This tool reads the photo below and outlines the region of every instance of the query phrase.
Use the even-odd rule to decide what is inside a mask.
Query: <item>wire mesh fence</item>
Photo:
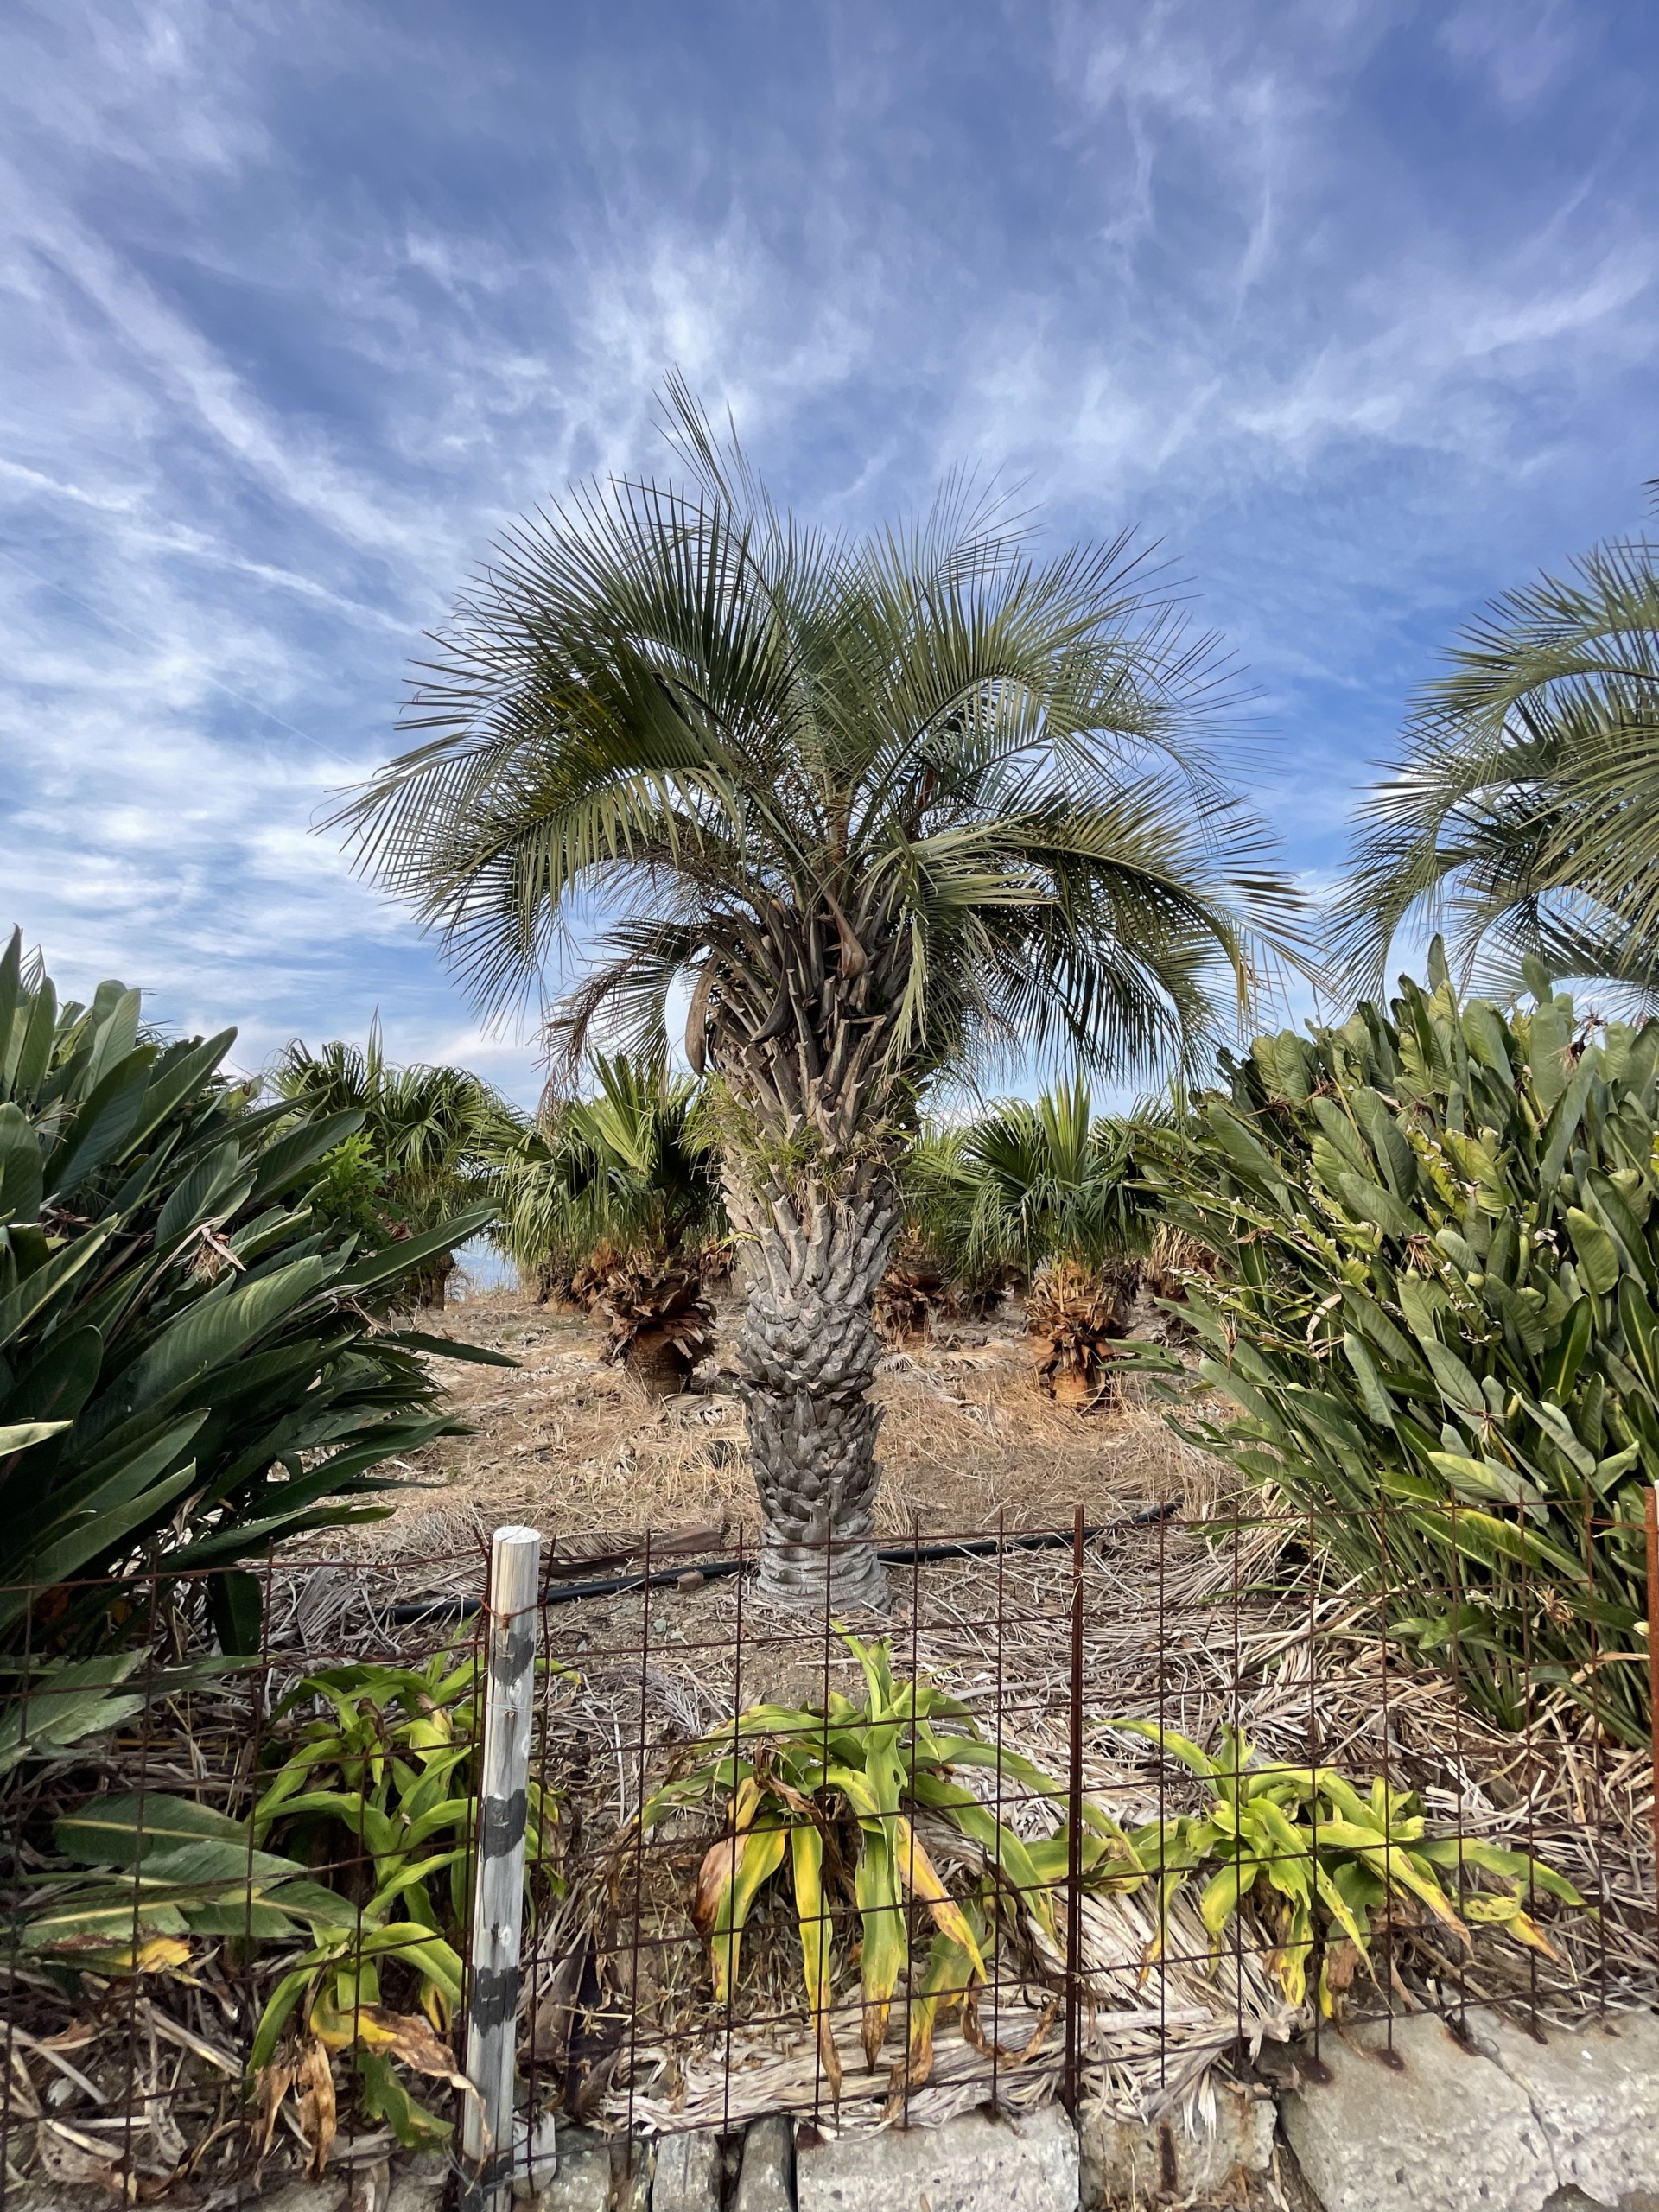
[[[1528,1624],[1593,1595],[1598,1545],[1654,1546],[1653,1527],[1586,1526],[1581,1590],[1539,1577],[1526,1549],[1472,1601],[1453,1563],[1440,1587],[1389,1577],[1399,1508],[1371,1510],[1376,1573],[1343,1575],[1327,1529],[1245,1498],[1047,1529],[918,1530],[883,1549],[889,1611],[842,1618],[833,1550],[817,1608],[787,1612],[766,1599],[742,1539],[715,1558],[672,1531],[643,1536],[594,1571],[552,1550],[533,1616],[534,1699],[518,1819],[525,1846],[522,1967],[510,1999],[517,2118],[494,2153],[534,2177],[559,2128],[576,2122],[626,2141],[688,2132],[728,2136],[766,2113],[827,2133],[932,2123],[982,2104],[1020,2113],[1052,2101],[1143,2120],[1202,2100],[1217,2079],[1268,2084],[1319,2067],[1321,2038],[1358,2020],[1500,2008],[1536,2027],[1650,2001],[1659,1976],[1651,1702],[1611,1686],[1650,1680],[1646,1624],[1611,1624],[1586,1667],[1529,1664]],[[0,1739],[8,1918],[0,2141],[7,2196],[75,2183],[213,2206],[245,2201],[293,2169],[372,2165],[410,2148],[463,2165],[469,2013],[504,1998],[472,1956],[476,1868],[504,1815],[479,1809],[490,1595],[485,1548],[429,1558],[275,1557],[239,1592],[157,1560],[104,1587],[116,1656],[64,1646],[53,1624],[86,1611],[34,1591],[6,1665]],[[226,1654],[224,1624],[239,1616],[253,1649]]]

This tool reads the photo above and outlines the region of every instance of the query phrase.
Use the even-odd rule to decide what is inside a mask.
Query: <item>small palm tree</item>
[[[922,1240],[947,1257],[953,1274],[968,1283],[983,1282],[1015,1269],[1028,1279],[1027,1329],[1036,1341],[1039,1376],[1046,1389],[1065,1404],[1085,1405],[1100,1395],[1112,1343],[1128,1335],[1132,1308],[1158,1226],[1155,1211],[1135,1179],[1132,1152],[1138,1123],[1096,1116],[1088,1084],[1079,1077],[1058,1084],[1033,1102],[1006,1101],[970,1125],[937,1132],[913,1155],[906,1177]]]
[[[613,480],[510,531],[420,676],[408,722],[423,741],[383,771],[346,810],[366,863],[436,928],[483,1004],[499,1007],[536,985],[579,916],[589,917],[604,950],[559,1000],[549,1037],[567,1065],[598,1042],[661,1058],[680,990],[685,1055],[708,1084],[747,1300],[737,1352],[766,1531],[764,1581],[783,1599],[877,1602],[884,1587],[869,1542],[877,1482],[873,1300],[902,1216],[897,1173],[925,1090],[940,1075],[1029,1047],[1118,1070],[1207,1057],[1227,1016],[1251,1002],[1264,952],[1286,943],[1293,895],[1266,864],[1262,836],[1222,788],[1196,734],[1224,692],[1212,644],[1189,639],[1122,543],[1036,562],[1022,530],[952,486],[924,520],[854,541],[811,529],[775,509],[742,458],[675,386],[671,429],[690,486]]]
[[[1338,947],[1346,977],[1361,992],[1377,988],[1395,934],[1443,930],[1453,960],[1501,990],[1516,988],[1529,956],[1555,975],[1607,979],[1649,1003],[1659,987],[1659,548],[1642,538],[1596,548],[1563,580],[1544,575],[1533,586],[1500,596],[1460,637],[1445,671],[1425,687],[1408,726],[1399,762],[1363,804],[1352,869],[1338,911]]]
[[[447,1065],[395,1065],[386,1062],[378,1022],[364,1046],[333,1039],[314,1052],[298,1039],[283,1048],[268,1077],[276,1094],[321,1113],[358,1111],[365,1116],[359,1132],[343,1147],[343,1182],[353,1185],[388,1241],[400,1241],[496,1195],[500,1161],[518,1136],[518,1117],[492,1087],[469,1071]],[[419,1302],[442,1306],[447,1281],[455,1264],[453,1254],[441,1254],[419,1269],[414,1285]]]
[[[594,1055],[596,1089],[591,1098],[544,1100],[541,1117],[505,1166],[501,1188],[502,1220],[495,1239],[546,1298],[556,1286],[605,1314],[611,1351],[656,1395],[678,1391],[713,1342],[713,1312],[704,1292],[722,1264],[725,1228],[716,1156],[697,1113],[697,1084],[624,1056]]]

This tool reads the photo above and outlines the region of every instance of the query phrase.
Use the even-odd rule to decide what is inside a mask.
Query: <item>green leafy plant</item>
[[[461,1993],[461,1936],[470,1904],[468,1866],[482,1662],[472,1653],[458,1664],[442,1654],[422,1670],[362,1663],[305,1677],[273,1715],[273,1742],[283,1754],[246,1822],[169,1795],[99,1796],[56,1824],[59,1853],[94,1873],[52,1878],[24,1926],[25,1948],[45,1962],[118,1974],[185,1970],[196,1939],[218,1937],[254,1947],[306,1941],[270,1993],[248,2056],[251,2082],[270,2108],[298,2074],[281,2056],[284,2039],[353,2055],[366,2108],[411,2147],[443,2140],[450,2124],[412,2097],[395,2065],[462,2088],[446,2037]],[[533,1781],[527,1814],[527,1858],[533,1883],[556,1892],[555,1800]],[[395,2010],[385,2001],[389,1974],[412,1986],[417,2010]],[[284,1732],[283,1714],[320,1698],[330,1713]]]
[[[360,1128],[338,1143],[319,1161],[317,1178],[308,1197],[315,1221],[336,1226],[342,1234],[356,1235],[363,1249],[381,1249],[392,1241],[388,1226],[388,1176],[369,1135]]]
[[[677,1393],[713,1344],[713,1312],[704,1288],[729,1262],[717,1157],[703,1112],[702,1086],[626,1055],[594,1055],[592,1096],[544,1100],[541,1117],[503,1164],[500,1220],[493,1238],[545,1299],[556,1287],[606,1319],[609,1355],[631,1370],[654,1395]]]
[[[54,1836],[60,1854],[93,1873],[50,1878],[24,1924],[23,1947],[58,1964],[110,1974],[161,1972],[183,1967],[192,1954],[191,1937],[289,1938],[302,1928],[334,1923],[345,1910],[341,1898],[308,1878],[301,1864],[255,1848],[248,1826],[210,1808],[167,1794],[113,1793],[96,1798],[57,1821]]]
[[[839,1630],[865,1675],[862,1705],[834,1690],[821,1710],[758,1705],[701,1748],[715,1754],[652,1796],[640,1817],[648,1829],[671,1812],[726,1795],[726,1832],[705,1854],[693,1900],[693,1919],[709,1943],[716,1997],[728,1999],[737,1986],[741,1934],[765,1885],[788,1862],[802,1948],[804,1983],[826,2078],[837,2094],[842,2071],[831,2031],[832,1919],[825,1867],[842,1876],[860,1918],[863,2050],[872,2068],[885,2037],[894,1988],[912,1964],[907,1901],[924,1912],[935,1931],[911,2001],[911,2044],[900,2074],[914,2085],[928,2078],[935,2021],[941,2006],[960,2000],[969,2039],[978,2036],[974,1990],[987,1979],[986,1952],[999,1917],[1028,1913],[1052,1943],[1058,1939],[1051,1893],[1067,1872],[1071,1840],[1066,1823],[1046,1838],[1023,1839],[953,1776],[954,1768],[986,1769],[1064,1806],[1065,1789],[1023,1756],[982,1739],[965,1707],[931,1682],[895,1681],[888,1641],[866,1643]],[[988,1874],[965,1899],[954,1899],[915,1829],[918,1810],[936,1815],[975,1845],[1001,1876],[1001,1888]],[[1140,1872],[1121,1829],[1100,1808],[1085,1800],[1078,1847],[1084,1873],[1096,1882]]]
[[[493,1210],[499,1195],[502,1166],[523,1139],[523,1124],[506,1102],[476,1073],[452,1065],[388,1064],[377,1020],[364,1046],[333,1039],[314,1052],[296,1039],[279,1056],[269,1078],[276,1093],[315,1115],[354,1116],[354,1132],[325,1158],[312,1202],[322,1217],[358,1235],[367,1249],[380,1249],[416,1238],[440,1226],[463,1228],[456,1217],[483,1204]],[[454,1238],[427,1249],[407,1269],[403,1289],[410,1302],[441,1306],[454,1260]]]
[[[932,1131],[916,1148],[906,1169],[906,1191],[912,1217],[925,1243],[944,1255],[956,1278],[970,1286],[997,1281],[1010,1271],[1027,1278],[1027,1322],[1043,1389],[1063,1402],[1083,1408],[1103,1396],[1158,1229],[1157,1212],[1135,1171],[1135,1148],[1148,1122],[1097,1116],[1087,1083],[1076,1077],[1028,1100],[1005,1101],[969,1125]]]
[[[1122,1719],[1112,1726],[1150,1740],[1185,1765],[1211,1793],[1205,1807],[1133,1830],[1128,1838],[1137,1862],[1156,1883],[1156,1931],[1148,1964],[1166,1952],[1170,1908],[1185,1885],[1206,1874],[1198,1908],[1215,1954],[1245,1903],[1253,1901],[1277,1936],[1271,1963],[1288,2001],[1300,2005],[1306,1996],[1309,1964],[1318,1959],[1318,2000],[1327,2016],[1358,1965],[1370,1970],[1378,1927],[1413,1924],[1422,1914],[1466,1948],[1470,1924],[1492,1926],[1554,1959],[1560,1956],[1527,1910],[1534,1890],[1574,1906],[1584,1902],[1572,1885],[1541,1862],[1477,1838],[1429,1837],[1420,1800],[1377,1777],[1366,1796],[1330,1768],[1262,1762],[1242,1731],[1224,1727],[1214,1755],[1180,1733],[1152,1722]],[[1508,1885],[1503,1891],[1460,1887],[1463,1875],[1491,1875]]]
[[[158,1665],[141,1648],[103,1651],[85,1659],[0,1662],[10,1694],[0,1706],[0,1778],[29,1759],[59,1759],[90,1738],[107,1732],[144,1709],[148,1703],[222,1677],[241,1662],[221,1658],[176,1666]]]
[[[1460,1002],[1437,943],[1427,990],[1406,979],[1389,1012],[1368,1002],[1341,1027],[1263,1038],[1148,1164],[1173,1216],[1219,1257],[1217,1281],[1192,1285],[1184,1316],[1205,1342],[1198,1382],[1235,1402],[1236,1417],[1173,1416],[1185,1435],[1230,1461],[1368,1586],[1395,1599],[1388,1631],[1456,1669],[1464,1695],[1504,1726],[1519,1726],[1541,1693],[1574,1699],[1625,1743],[1648,1740],[1643,1491],[1659,1473],[1659,1025],[1634,1027],[1583,1016],[1533,963],[1534,1007],[1509,1014],[1479,998]]]
[[[226,1649],[257,1649],[259,1584],[236,1564],[283,1537],[384,1512],[372,1497],[392,1484],[373,1471],[453,1427],[421,1355],[502,1357],[384,1327],[375,1311],[404,1274],[491,1217],[484,1207],[383,1253],[363,1252],[352,1236],[315,1220],[308,1198],[321,1160],[357,1129],[359,1115],[299,1116],[287,1104],[260,1110],[219,1071],[236,1033],[169,1044],[143,1033],[139,993],[105,982],[88,1005],[65,1004],[15,934],[0,963],[0,1646],[19,1641],[32,1611],[32,1652],[79,1656],[100,1642],[130,1640],[149,1619],[142,1592],[115,1601],[89,1579],[130,1573],[147,1557],[162,1575],[207,1569],[215,1623]]]
[[[692,1920],[709,1946],[715,1996],[729,2002],[738,1987],[741,1936],[768,1884],[787,1869],[801,1947],[804,1984],[825,2079],[838,2095],[842,2069],[832,2032],[834,1904],[838,1889],[856,1911],[863,2051],[874,2067],[899,1978],[909,1975],[910,2047],[893,2075],[894,2089],[927,2080],[939,2012],[960,2003],[965,2037],[981,2041],[976,1999],[995,1943],[1027,1922],[1055,1957],[1060,1945],[1054,1900],[1073,1859],[1090,1891],[1129,1894],[1152,1885],[1156,1918],[1146,1968],[1167,1955],[1171,1910],[1185,1885],[1202,1878],[1198,1910],[1216,1958],[1229,1924],[1250,1906],[1275,1939],[1270,1961],[1289,2002],[1305,2001],[1310,1960],[1319,1961],[1319,1999],[1327,2011],[1360,1965],[1370,1969],[1379,1927],[1410,1928],[1422,1914],[1466,1945],[1471,1926],[1491,1926],[1555,1957],[1530,1910],[1534,1892],[1580,1906],[1573,1885],[1537,1860],[1477,1838],[1430,1837],[1419,1800],[1377,1778],[1365,1795],[1333,1770],[1262,1762],[1242,1732],[1224,1729],[1216,1754],[1154,1723],[1123,1719],[1108,1725],[1147,1739],[1188,1767],[1210,1793],[1205,1806],[1127,1830],[1085,1796],[1074,1834],[1066,1788],[1024,1756],[982,1738],[965,1707],[931,1681],[894,1680],[888,1642],[866,1643],[842,1630],[866,1678],[862,1704],[833,1690],[823,1708],[757,1705],[698,1747],[699,1763],[650,1796],[640,1816],[646,1831],[677,1812],[724,1798],[724,1831],[702,1858],[691,1902]],[[1022,1838],[957,1776],[959,1770],[988,1771],[1046,1802],[1056,1817],[1050,1834]],[[916,1830],[918,1813],[933,1816],[972,1847],[982,1869],[951,1892]],[[925,1956],[916,1958],[910,1927],[917,1913],[932,1926]]]
[[[352,2050],[371,2113],[386,2120],[405,2144],[447,2135],[449,2126],[411,2099],[390,2064],[399,2056],[423,2072],[454,2079],[453,2060],[417,2021],[385,2008],[382,1976],[394,1964],[415,1978],[420,2010],[432,2030],[446,2034],[461,1993],[461,1935],[468,1912],[473,1771],[481,1702],[481,1658],[470,1653],[458,1666],[442,1655],[420,1671],[368,1664],[344,1666],[304,1678],[283,1705],[316,1695],[328,1702],[331,1714],[307,1724],[255,1806],[252,1835],[262,1843],[277,1830],[289,1842],[325,1846],[352,1897],[347,1914],[323,1930],[276,1984],[258,2024],[249,2065],[256,2075],[273,2062],[280,2039],[295,2018],[328,2050]],[[526,1814],[527,1865],[534,1883],[559,1887],[552,1861],[557,1806],[550,1793],[532,1777]]]

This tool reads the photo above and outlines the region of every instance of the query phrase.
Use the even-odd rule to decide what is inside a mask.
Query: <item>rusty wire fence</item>
[[[520,1817],[527,1844],[512,2164],[532,2173],[571,2124],[627,2141],[693,2130],[726,2136],[770,2112],[829,2133],[1060,2101],[1140,2120],[1317,2065],[1324,2036],[1429,2008],[1460,2026],[1490,2006],[1539,2028],[1651,2000],[1656,1984],[1654,1745],[1608,1693],[1613,1669],[1650,1669],[1644,1635],[1613,1639],[1578,1681],[1523,1665],[1494,1708],[1494,1640],[1450,1605],[1451,1641],[1427,1653],[1414,1628],[1441,1592],[1344,1580],[1320,1527],[1240,1501],[1049,1529],[918,1530],[883,1549],[889,1611],[841,1618],[832,1591],[809,1613],[774,1605],[741,1539],[713,1558],[671,1532],[645,1536],[601,1573],[551,1541],[536,1618],[533,1719]],[[6,1940],[0,2188],[8,2199],[92,2183],[137,2201],[240,2203],[296,2168],[375,2168],[406,2148],[460,2164],[474,1869],[490,1839],[477,1805],[488,1560],[482,1547],[439,1558],[275,1557],[235,1592],[156,1562],[94,1592],[124,1640],[119,1659],[88,1652],[88,1589],[32,1592],[0,1704]],[[1561,1599],[1520,1577],[1484,1599],[1527,1622]],[[215,1632],[238,1608],[254,1649],[227,1657]]]

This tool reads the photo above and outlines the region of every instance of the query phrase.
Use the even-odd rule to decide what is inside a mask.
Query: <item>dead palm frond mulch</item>
[[[738,1317],[729,1301],[718,1307],[715,1351],[687,1392],[656,1400],[621,1365],[606,1359],[603,1323],[502,1291],[464,1299],[421,1325],[511,1356],[516,1370],[451,1362],[444,1369],[454,1406],[472,1433],[440,1440],[389,1471],[417,1485],[394,1500],[393,1518],[331,1548],[378,1557],[460,1549],[500,1522],[526,1521],[562,1541],[583,1541],[617,1531],[724,1522],[757,1538],[760,1522],[730,1350]],[[1068,1519],[1081,1501],[1091,1522],[1173,1492],[1205,1463],[1174,1439],[1131,1379],[1122,1401],[1082,1414],[1047,1396],[1016,1300],[988,1320],[957,1320],[882,1357],[872,1395],[882,1409],[878,1528],[884,1537],[905,1535],[915,1519],[929,1529],[1039,1527]]]

